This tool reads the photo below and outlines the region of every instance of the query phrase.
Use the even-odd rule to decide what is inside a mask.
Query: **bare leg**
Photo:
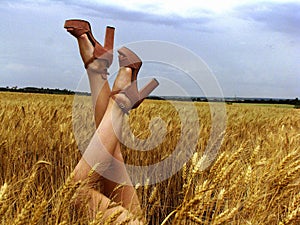
[[[98,127],[102,119],[107,108],[110,93],[111,93],[107,80],[105,78],[106,74],[100,74],[94,71],[101,71],[105,66],[105,61],[101,60],[96,60],[90,64],[87,70],[91,91],[93,106],[95,110],[94,112],[96,127]],[[107,196],[113,197],[115,202],[119,202],[126,208],[139,213],[141,212],[140,204],[137,196],[136,191],[130,182],[130,179],[125,166],[118,166],[113,162],[110,168],[117,174],[122,174],[127,183],[120,188],[117,188],[120,184],[105,178],[102,180],[104,187],[104,194]],[[80,53],[83,61],[87,61],[92,55],[93,47],[88,38],[84,33],[78,40],[79,45],[80,49]],[[117,142],[114,151],[110,153],[114,156],[115,160],[116,159],[123,163],[124,163],[123,157],[120,150],[120,144],[121,143]],[[88,174],[91,168],[88,164],[85,170],[85,166],[81,166],[76,170],[82,170],[83,173]],[[100,177],[98,177],[95,174],[92,180],[91,178],[91,182],[98,182]]]
[[[111,196],[115,202],[119,202],[123,205],[122,206],[134,213],[140,213],[141,215],[142,211],[138,197],[135,189],[132,185],[128,174],[125,166],[123,157],[121,153],[120,147],[120,143],[117,143],[116,150],[115,148],[114,158],[121,162],[122,162],[123,166],[114,165],[114,161],[111,166],[112,170],[117,174],[121,174],[125,181],[126,179],[126,184],[121,186],[122,187],[117,188],[120,184],[115,182],[108,179],[104,179],[104,184],[107,192],[105,193],[107,196]]]
[[[131,213],[130,213],[121,206],[118,206],[108,209],[107,208],[111,201],[107,197],[100,193],[93,190],[93,189],[89,189],[89,194],[93,200],[91,203],[91,205],[98,205],[97,211],[99,211],[103,212],[104,222],[105,220],[105,219],[114,213],[118,211],[119,211],[123,212],[117,217],[115,221],[113,221],[113,224],[119,224],[124,221],[128,219],[126,218],[131,218],[131,220],[126,222],[126,224],[133,225],[142,225],[145,223],[143,222],[137,218],[133,217]],[[93,217],[97,216],[96,215],[96,211],[95,214]]]
[[[98,127],[103,117],[107,107],[110,93],[111,91],[108,83],[106,79],[106,74],[97,73],[96,71],[100,71],[106,67],[106,62],[103,60],[95,60],[88,66],[87,71],[91,91],[93,106],[95,111],[94,115],[95,117],[96,127]],[[94,48],[85,33],[78,38],[78,42],[81,56],[83,61],[86,62],[92,57]]]
[[[80,160],[75,169],[75,180],[84,180],[88,178],[91,167],[95,168],[98,173],[103,174],[107,169],[111,169],[109,166],[116,148],[119,144],[117,136],[120,134],[122,125],[123,113],[117,104],[111,99],[110,99],[105,113],[101,122],[81,160]],[[106,212],[106,209],[110,201],[104,195],[89,188],[88,192],[90,196],[89,205],[93,216],[99,210]],[[139,204],[135,205],[132,200],[135,198],[135,195],[127,195],[128,188],[126,185],[122,190],[117,197],[118,201],[126,202],[128,209],[133,213],[141,212]],[[127,68],[121,68],[117,79],[115,83],[116,89],[121,89],[131,82],[131,69]],[[128,99],[120,94],[119,98],[123,98],[128,101]],[[121,155],[118,155],[119,159],[123,159]],[[125,178],[126,182],[130,182],[130,180]],[[132,193],[130,189],[128,193]],[[138,202],[138,198],[134,200]],[[124,171],[126,171],[124,166]]]

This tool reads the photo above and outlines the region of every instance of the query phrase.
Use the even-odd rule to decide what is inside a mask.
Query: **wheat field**
[[[192,151],[192,157],[179,170],[166,180],[153,184],[135,185],[148,224],[235,224],[300,224],[300,111],[292,108],[283,108],[271,106],[259,106],[238,104],[226,105],[227,117],[226,131],[215,160],[206,170],[199,169],[199,163],[203,162],[203,157],[211,132],[211,122],[210,109],[207,103],[177,102],[177,106],[182,109],[183,117],[179,115],[172,102],[153,100],[147,100],[137,109],[132,111],[125,119],[129,126],[124,127],[122,150],[126,163],[133,165],[151,165],[168,157],[176,147],[184,154]],[[70,176],[81,155],[73,126],[88,140],[93,125],[91,110],[83,104],[77,107],[76,114],[72,113],[74,96],[32,94],[10,93],[0,93],[0,155],[0,224],[112,224],[116,214],[101,223],[99,217],[92,221],[88,219],[85,205],[76,210],[71,202],[75,199],[83,184],[70,182]],[[127,147],[139,140],[138,149],[147,148],[148,143],[160,139],[162,135],[159,131],[164,131],[163,141],[150,151],[136,151]],[[191,107],[196,108],[197,117],[190,115]],[[158,116],[164,123],[149,122]],[[184,119],[190,129],[182,130],[182,124]],[[192,138],[196,138],[196,147],[190,146]],[[194,129],[195,125],[199,126],[200,132]],[[175,165],[169,164],[165,169],[169,169]],[[147,177],[152,174],[142,174]],[[151,133],[153,129],[158,132]],[[159,171],[155,176],[160,176]]]

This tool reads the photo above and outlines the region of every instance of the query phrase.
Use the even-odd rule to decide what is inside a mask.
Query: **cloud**
[[[36,11],[45,10],[46,14],[48,9],[57,8],[60,6],[74,12],[78,15],[79,14],[89,17],[96,18],[101,18],[105,20],[121,21],[125,21],[133,23],[144,23],[159,26],[168,26],[176,28],[185,28],[205,32],[210,32],[212,31],[209,26],[210,22],[215,20],[216,16],[214,12],[205,8],[193,7],[192,3],[187,7],[181,9],[181,14],[179,6],[173,7],[166,7],[166,4],[154,2],[138,2],[135,7],[129,7],[132,5],[121,3],[117,4],[113,2],[109,3],[108,1],[81,1],[62,0],[48,1],[50,0],[39,1],[25,0],[27,1],[17,0],[13,2],[4,0],[0,3],[0,7],[4,10],[9,10],[6,8]],[[169,10],[168,8],[173,8]]]
[[[135,0],[129,0],[125,2],[118,0],[96,0],[90,1],[52,0],[35,1],[21,0],[12,1],[4,0],[0,2],[0,13],[3,19],[0,28],[2,32],[0,49],[2,54],[0,58],[1,86],[12,85],[22,86],[27,85],[73,89],[84,72],[81,60],[78,53],[77,42],[63,28],[64,20],[70,18],[82,18],[91,22],[96,38],[99,33],[102,37],[101,29],[108,24],[117,27],[115,46],[146,40],[160,40],[177,44],[191,50],[203,58],[215,73],[222,87],[226,96],[240,95],[247,96],[253,95],[291,97],[299,96],[299,89],[295,87],[299,80],[299,72],[298,53],[300,45],[298,39],[290,38],[287,33],[299,38],[299,4],[293,3],[268,2],[252,3],[248,0],[244,1],[227,0],[223,2],[243,2],[229,5],[210,10],[209,4],[202,8],[200,3],[190,4],[189,0],[179,3],[172,3],[169,9],[157,3],[157,0],[146,3]],[[141,76],[146,72],[179,82],[190,91],[193,87],[187,79],[182,80],[183,75],[172,70],[164,68],[156,68],[144,64]],[[194,63],[187,68],[192,72]],[[177,12],[182,6],[182,13]],[[166,0],[163,5],[171,2]],[[286,90],[279,88],[284,85]]]
[[[216,25],[229,18],[238,18],[246,20],[251,20],[263,24],[271,30],[281,32],[288,33],[294,35],[300,33],[300,3],[294,2],[268,1],[241,1],[229,0],[224,3],[213,1],[215,3],[201,3],[187,0],[184,4],[166,1],[165,3],[138,1],[131,0],[125,3],[121,1],[84,1],[80,0],[75,2],[70,0],[57,0],[52,2],[63,4],[68,7],[77,12],[87,16],[96,17],[107,19],[140,23],[146,23],[158,26],[164,25],[165,26],[190,29],[203,32],[214,32],[216,29],[223,30],[220,26]],[[51,4],[45,0],[43,4]]]
[[[253,20],[260,23],[264,24],[268,28],[274,31],[295,35],[299,36],[300,30],[300,3],[272,3],[261,3],[242,6],[236,8],[235,10],[238,16],[244,19],[249,20]]]
[[[223,21],[224,19],[237,17],[247,20],[252,20],[264,24],[271,29],[276,31],[290,33],[299,33],[300,29],[298,25],[300,22],[300,4],[296,2],[283,3],[279,1],[254,1],[244,1],[242,2],[233,0],[229,0],[223,3],[214,0],[210,3],[196,2],[187,0],[185,3],[175,3],[168,1],[159,4],[156,0],[152,2],[131,0],[125,3],[121,1],[114,0],[106,1],[86,1],[80,0],[76,1],[68,0],[59,0],[51,1],[47,0],[41,1],[34,1],[30,0],[24,1],[18,0],[13,2],[7,1],[1,2],[11,7],[19,7],[30,9],[38,9],[42,6],[47,7],[60,5],[79,14],[85,15],[89,17],[99,18],[139,23],[146,23],[158,26],[162,25],[180,28],[185,28],[205,32],[210,32],[216,29],[214,25]]]
[[[98,3],[88,3],[80,1],[76,3],[76,7],[73,3],[73,7],[75,7],[85,14],[90,16],[97,17],[101,17],[107,19],[134,22],[144,23],[148,23],[156,25],[164,25],[176,27],[187,26],[191,26],[191,24],[198,24],[196,25],[206,24],[212,20],[211,16],[204,11],[199,17],[185,17],[175,14],[160,15],[153,13],[153,9],[155,10],[155,5],[150,4],[146,5],[144,9],[139,10],[133,10],[124,8],[120,6],[116,6],[106,5]]]
[[[4,70],[8,70],[16,72],[30,72],[35,70],[39,68],[38,67],[25,64],[19,63],[11,63],[7,64],[4,68]]]
[[[100,18],[103,20],[121,21],[125,22],[145,24],[149,24],[157,26],[167,26],[179,28],[184,27],[190,29],[190,28],[202,31],[210,31],[208,24],[215,19],[212,12],[206,9],[197,9],[197,16],[192,12],[196,10],[186,10],[185,14],[179,14],[175,11],[166,12],[161,8],[160,4],[150,2],[148,3],[139,3],[137,7],[129,7],[124,7],[124,3],[120,4],[110,4],[105,1],[85,1],[57,0],[51,1],[47,0],[41,1],[36,1],[26,0],[28,1],[17,0],[12,2],[4,0],[0,2],[0,8],[5,11],[18,10],[25,10],[35,12],[44,12],[49,15],[49,10],[56,9],[60,14],[63,8],[66,16],[71,15],[81,15],[87,18]],[[63,16],[61,13],[59,16]]]

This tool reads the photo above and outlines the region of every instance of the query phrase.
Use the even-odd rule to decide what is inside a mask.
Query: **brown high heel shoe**
[[[138,107],[143,101],[159,84],[159,82],[155,79],[153,79],[147,84],[139,91],[138,92],[137,83],[137,76],[141,66],[142,66],[142,62],[140,58],[132,51],[126,47],[122,47],[122,48],[118,50],[119,56],[119,66],[122,67],[127,67],[131,68],[132,72],[131,79],[131,84],[123,90],[112,91],[110,95],[116,102],[122,110],[124,113],[129,114],[130,110]],[[121,99],[114,95],[116,95],[117,94],[123,94],[127,96],[131,104],[127,107],[125,104]]]
[[[101,59],[106,60],[107,64],[107,68],[112,64],[113,56],[114,34],[115,28],[113,27],[107,26],[106,29],[104,45],[103,47],[94,37],[91,30],[91,27],[88,21],[83,20],[79,20],[75,19],[77,20],[66,20],[64,26],[65,29],[75,37],[77,38],[83,34],[87,34],[88,37],[90,41],[94,47],[93,57],[86,62],[84,62],[85,67],[87,70],[88,65],[94,61],[96,59]],[[106,68],[105,70],[100,72],[102,72],[108,74]]]

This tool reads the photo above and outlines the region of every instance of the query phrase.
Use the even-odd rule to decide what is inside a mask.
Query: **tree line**
[[[148,99],[161,100],[172,100],[183,101],[206,102],[225,102],[229,105],[233,103],[241,103],[274,104],[286,104],[293,105],[297,108],[300,108],[300,101],[298,98],[292,99],[288,99],[266,98],[236,98],[238,97],[232,98],[221,98],[193,97],[171,96],[149,96]],[[47,88],[27,87],[23,88],[13,87],[0,87],[0,92],[8,92],[6,91],[12,92],[31,93],[52,94],[75,95],[75,94],[80,95],[91,95],[87,92],[82,92],[74,91],[66,89],[62,89],[54,88],[56,89]]]

